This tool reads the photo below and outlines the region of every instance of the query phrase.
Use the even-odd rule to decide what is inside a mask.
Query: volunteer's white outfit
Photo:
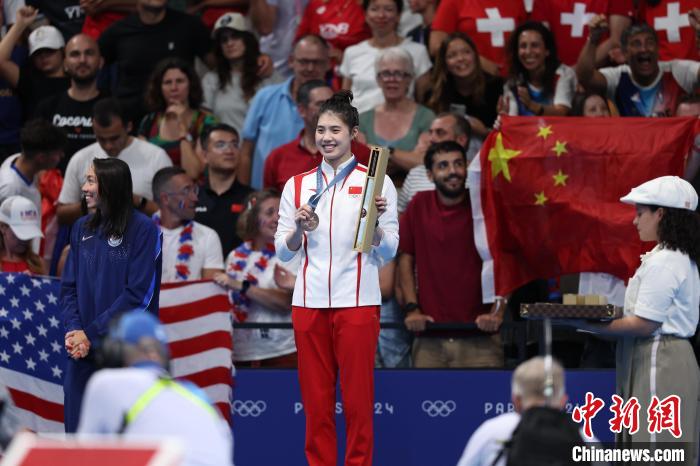
[[[618,339],[616,361],[616,392],[625,402],[635,396],[640,405],[640,416],[678,422],[681,429],[681,436],[677,439],[669,429],[651,429],[645,418],[640,420],[640,430],[632,436],[625,428],[617,437],[618,444],[625,446],[638,442],[651,443],[683,442],[686,450],[684,465],[696,465],[698,457],[698,438],[700,427],[700,370],[688,338],[693,336],[698,324],[700,300],[700,276],[697,265],[688,254],[670,248],[660,242],[653,250],[641,257],[641,264],[627,285],[624,309],[625,316],[632,315],[661,324],[651,335],[642,337],[625,337]],[[625,203],[688,210],[697,217],[698,196],[691,184],[676,176],[664,176],[646,182],[632,189],[630,193],[619,200]],[[678,412],[674,412],[673,406],[665,406],[668,417],[662,414],[662,409],[658,406],[647,416],[654,397],[661,402],[672,396],[679,397]]]
[[[379,218],[379,226],[383,233],[380,243],[367,254],[353,251],[356,222],[360,214],[367,167],[358,166],[322,196],[316,209],[320,222],[317,230],[304,233],[300,250],[292,251],[287,247],[286,236],[295,229],[294,214],[300,206],[306,204],[317,189],[317,168],[289,179],[282,194],[278,227],[275,237],[276,254],[284,262],[299,254],[301,261],[294,290],[292,319],[299,360],[299,377],[306,418],[306,457],[310,466],[321,466],[336,463],[335,403],[337,378],[339,373],[346,424],[346,464],[369,466],[372,460],[373,438],[372,424],[374,395],[373,370],[379,327],[379,309],[381,302],[378,271],[382,264],[394,257],[398,246],[397,193],[390,179],[385,177],[382,194],[387,200],[387,209]],[[335,170],[324,160],[321,164],[324,187],[355,159],[351,158]]]
[[[128,164],[131,174],[134,194],[153,201],[152,180],[156,172],[162,168],[172,166],[171,160],[163,149],[148,142],[133,137],[132,142],[116,157]],[[80,202],[81,194],[81,188],[85,181],[87,169],[95,158],[105,158],[109,157],[98,143],[94,143],[76,152],[71,158],[67,166],[63,186],[57,202],[64,204],[70,204]]]
[[[193,221],[192,240],[191,242],[193,253],[187,262],[189,273],[186,280],[198,280],[202,278],[202,269],[224,269],[223,256],[221,243],[217,233],[209,227]],[[178,277],[176,266],[182,262],[178,260],[179,250],[181,246],[180,237],[185,225],[172,229],[161,227],[163,238],[162,256],[163,260],[161,282],[163,283],[179,281],[184,281],[183,277]]]
[[[697,465],[697,446],[700,423],[699,403],[700,391],[700,372],[691,345],[687,339],[694,335],[698,321],[698,311],[700,304],[700,278],[697,265],[686,254],[658,246],[643,256],[641,264],[628,283],[624,309],[625,315],[634,315],[662,324],[651,337],[619,338],[617,348],[616,392],[626,401],[635,396],[640,404],[640,430],[631,437],[625,429],[617,440],[625,445],[634,442],[690,442],[693,451],[687,451],[685,464]],[[667,429],[651,435],[646,427],[646,414],[653,395],[662,400],[671,394],[681,398],[680,421],[683,436],[676,440]]]
[[[231,431],[225,420],[213,409],[207,409],[172,389],[165,389],[156,395],[134,419],[125,428],[122,435],[127,439],[162,437],[175,437],[184,448],[184,457],[183,466],[223,466],[232,465],[232,440]],[[114,434],[122,431],[125,415],[134,405],[165,373],[154,367],[130,367],[132,368],[104,369],[94,374],[87,385],[78,432],[80,435],[97,434]]]

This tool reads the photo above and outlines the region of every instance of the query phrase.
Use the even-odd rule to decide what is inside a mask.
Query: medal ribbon
[[[323,184],[322,169],[322,165],[319,165],[317,171],[317,183],[316,194],[310,197],[307,203],[313,211],[316,208],[323,194],[331,188],[338,182],[350,174],[355,168],[357,164],[357,160],[353,158],[353,160],[336,175],[326,188],[322,190]]]

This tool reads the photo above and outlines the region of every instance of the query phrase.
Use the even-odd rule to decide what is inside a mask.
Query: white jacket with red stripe
[[[367,167],[358,164],[349,175],[323,194],[316,208],[320,221],[317,229],[303,234],[302,244],[298,251],[289,250],[286,241],[286,236],[296,228],[294,219],[295,213],[300,206],[306,204],[317,188],[317,168],[290,178],[285,185],[280,204],[278,228],[275,237],[276,253],[281,261],[289,261],[297,254],[302,254],[293,296],[293,305],[314,308],[331,308],[376,305],[381,305],[378,269],[395,256],[399,244],[396,190],[389,177],[385,177],[382,194],[387,200],[387,211],[379,217],[379,226],[383,233],[380,244],[372,247],[369,254],[354,252],[353,247],[356,224],[360,212]],[[334,170],[325,160],[321,163],[324,188],[352,159]]]

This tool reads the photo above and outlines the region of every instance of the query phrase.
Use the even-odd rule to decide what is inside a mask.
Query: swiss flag
[[[609,273],[627,281],[639,264],[639,254],[645,250],[633,225],[634,208],[618,200],[633,187],[661,175],[681,175],[696,132],[700,130],[699,120],[691,118],[643,118],[503,117],[501,131],[491,133],[483,144],[479,157],[469,166],[469,181],[477,247],[484,262],[482,273],[483,298],[486,302],[495,295],[505,295],[531,280],[587,271]]]
[[[697,48],[695,32],[690,24],[688,13],[692,8],[700,7],[700,0],[661,0],[654,6],[642,1],[639,10],[639,19],[653,27],[657,31],[659,46],[659,59],[665,61],[675,59],[685,59],[696,60],[700,59]]]

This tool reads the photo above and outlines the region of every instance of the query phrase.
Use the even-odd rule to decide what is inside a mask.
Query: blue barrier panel
[[[456,464],[470,435],[484,420],[512,409],[510,401],[510,384],[512,371],[489,370],[381,370],[375,372],[375,466],[447,466]],[[237,372],[234,404],[235,466],[306,466],[303,450],[305,424],[296,371],[284,370],[258,370],[244,369]],[[614,388],[614,370],[591,371],[567,371],[568,411],[584,402],[586,392],[590,391],[605,402],[605,407],[593,420],[594,433],[601,441],[612,441],[612,436],[606,423],[611,416],[609,409]],[[336,406],[341,454],[344,443],[342,406],[339,401]]]

